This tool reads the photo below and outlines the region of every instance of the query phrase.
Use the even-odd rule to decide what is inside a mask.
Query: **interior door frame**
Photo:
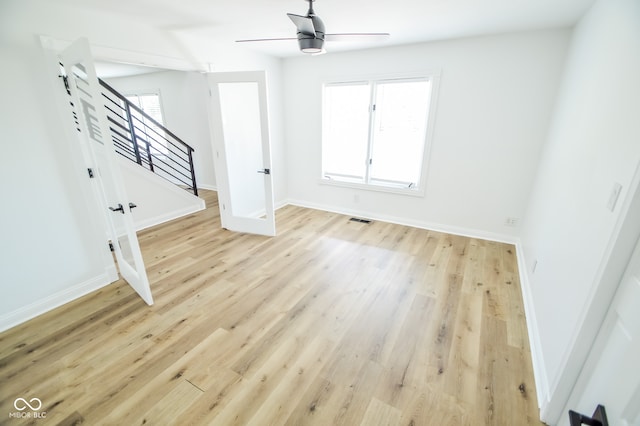
[[[119,280],[117,267],[113,254],[106,242],[109,237],[107,222],[99,202],[98,183],[93,179],[87,179],[87,172],[86,153],[82,152],[84,147],[79,148],[75,135],[77,131],[74,121],[69,119],[69,96],[64,87],[60,73],[60,68],[58,52],[68,45],[50,37],[41,35],[40,42],[45,58],[46,71],[52,93],[55,98],[58,112],[57,117],[62,129],[66,144],[57,148],[67,157],[71,159],[72,163],[73,175],[80,185],[83,203],[79,208],[91,224],[90,246],[92,251],[99,254],[104,271],[99,277],[95,277],[96,289]]]
[[[634,310],[631,306],[638,297],[637,290],[637,285],[633,284],[635,271],[639,269],[640,261],[640,237],[635,242],[632,256],[627,265],[605,317],[587,357],[586,361],[577,380],[564,411],[579,409],[581,412],[584,407],[577,406],[584,397],[591,380],[596,373],[598,365],[617,326],[617,322],[621,320],[621,313],[625,311]],[[588,410],[594,409],[597,404],[604,404],[609,413],[614,415],[614,420],[620,420],[615,416],[624,414],[609,409],[609,405],[603,400],[598,400],[594,405],[586,408]],[[638,348],[638,329],[631,333],[635,338],[635,347]],[[639,396],[637,390],[633,395],[629,395],[629,400],[633,399],[637,400]],[[611,422],[613,418],[609,417],[609,425],[619,425]],[[623,328],[627,328],[628,322],[623,324]],[[628,334],[626,329],[622,334]],[[591,411],[586,411],[588,416]],[[640,380],[640,376],[635,379]]]
[[[598,271],[597,282],[593,287],[589,296],[589,303],[585,305],[580,318],[578,327],[572,338],[571,347],[563,356],[562,371],[552,387],[548,390],[547,399],[539,402],[542,420],[550,424],[556,424],[567,415],[565,409],[570,403],[571,395],[583,393],[582,384],[577,382],[595,342],[599,331],[602,327],[607,313],[611,306],[616,293],[640,235],[640,161],[636,167],[633,177],[630,181],[629,188],[620,207],[620,213]]]
[[[153,305],[153,300],[149,282],[129,206],[130,201],[127,196],[111,138],[108,123],[102,102],[102,96],[93,64],[89,42],[85,37],[75,41],[69,46],[57,54],[68,75],[71,64],[65,62],[82,63],[85,70],[88,87],[88,95],[93,99],[97,99],[102,108],[96,108],[94,113],[96,122],[91,122],[99,131],[104,148],[105,159],[103,166],[109,170],[99,170],[97,157],[94,151],[94,147],[88,138],[87,123],[83,121],[81,112],[74,110],[77,115],[77,123],[82,131],[74,134],[80,144],[77,148],[81,151],[86,167],[95,170],[94,176],[99,185],[99,189],[96,193],[96,203],[100,206],[107,228],[108,236],[111,240],[122,278],[133,288],[148,305]],[[122,216],[118,216],[131,250],[131,265],[125,258],[120,247],[118,231],[114,222],[113,214],[120,214],[111,212],[104,185],[111,185],[122,208]],[[75,105],[79,107],[81,102],[73,83],[69,82],[69,90]]]
[[[207,77],[210,90],[210,110],[209,110],[214,162],[217,182],[221,222],[223,228],[234,231],[270,236],[276,236],[275,219],[275,207],[273,187],[273,171],[271,159],[269,118],[268,107],[267,80],[265,71],[245,71],[239,72],[208,73]],[[235,215],[233,211],[227,152],[223,126],[221,102],[218,85],[222,83],[257,83],[258,89],[258,103],[260,114],[260,130],[262,146],[262,169],[254,172],[263,174],[265,208],[264,219],[253,217],[246,217]]]

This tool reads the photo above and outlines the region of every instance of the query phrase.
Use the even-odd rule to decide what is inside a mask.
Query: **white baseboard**
[[[203,189],[207,190],[218,191],[217,186],[204,184],[198,184],[198,189]]]
[[[106,269],[103,274],[95,277],[64,290],[7,313],[0,316],[0,332],[7,330],[56,308],[101,288],[117,280],[118,275],[115,265]]]
[[[281,203],[279,208],[288,204],[308,208],[326,211],[346,215],[359,217],[423,229],[463,236],[472,238],[481,239],[511,244],[515,244],[519,241],[515,236],[490,232],[475,229],[453,226],[398,217],[376,214],[378,213],[360,211],[333,206],[325,205],[298,200],[290,200]]]
[[[119,164],[125,178],[129,178],[134,185],[128,185],[129,197],[140,197],[135,201],[140,206],[133,212],[134,230],[139,231],[205,209],[206,205],[205,201],[162,177],[123,158],[119,158]],[[145,210],[145,202],[156,206]],[[163,201],[162,206],[158,207],[158,196]]]
[[[173,211],[157,216],[138,221],[135,222],[136,231],[140,231],[144,229],[182,217],[187,215],[192,214],[205,209],[205,204],[203,199],[202,203],[197,206],[191,206],[178,210]]]
[[[525,255],[520,240],[516,244],[516,252],[523,300],[533,368],[534,378],[539,409],[541,414],[547,410],[543,409],[548,405],[550,392],[546,369],[542,352],[542,348],[533,301],[531,288]]]

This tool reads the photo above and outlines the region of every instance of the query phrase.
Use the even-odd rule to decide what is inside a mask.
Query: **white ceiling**
[[[317,0],[314,4],[315,12],[324,22],[328,33],[369,32],[387,32],[392,35],[383,45],[394,45],[509,32],[573,26],[591,5],[593,0],[380,0]],[[137,20],[184,42],[198,44],[209,42],[217,46],[230,45],[280,57],[301,56],[295,41],[264,42],[245,44],[233,43],[238,39],[282,37],[295,37],[295,27],[286,16],[287,12],[306,15],[307,1],[301,0],[57,0],[76,8],[87,8],[95,11],[119,14]],[[333,42],[326,45],[327,51],[332,52],[373,47],[371,43],[355,43]]]

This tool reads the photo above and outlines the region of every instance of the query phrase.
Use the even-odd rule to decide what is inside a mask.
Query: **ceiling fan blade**
[[[237,40],[235,41],[239,43],[248,42],[253,42],[272,41],[286,41],[297,40],[297,38],[265,38],[263,39],[247,39]]]
[[[312,20],[310,17],[297,15],[289,13],[287,15],[296,26],[299,32],[303,34],[315,37],[316,35],[316,31]]]
[[[336,33],[334,34],[325,34],[325,41],[383,41],[389,38],[390,34],[388,33]]]

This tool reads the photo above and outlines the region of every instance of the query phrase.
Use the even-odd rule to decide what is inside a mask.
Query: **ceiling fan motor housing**
[[[324,43],[324,39],[318,38],[314,38],[303,34],[298,34],[298,41],[300,50],[307,53],[313,53],[322,51]]]
[[[305,33],[298,30],[297,35],[300,50],[304,52],[317,52],[322,51],[324,43],[325,33],[325,28],[321,19],[318,16],[312,15],[307,16],[312,20],[313,26],[315,30],[315,35]]]

